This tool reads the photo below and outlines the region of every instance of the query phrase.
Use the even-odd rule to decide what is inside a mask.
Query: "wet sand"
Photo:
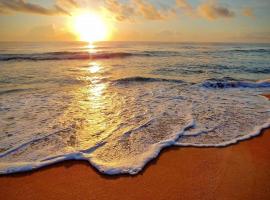
[[[5,176],[0,176],[0,199],[7,200],[16,199],[37,200],[42,199],[51,200],[68,199],[66,200],[85,199],[92,200],[105,199],[165,199],[181,199],[185,200],[192,199],[239,199],[255,199],[266,200],[270,199],[270,129],[267,129],[258,137],[224,148],[184,148],[174,147],[163,151],[159,158],[148,164],[144,171],[136,176],[106,176],[99,173],[91,167],[87,162],[79,161],[67,161],[43,168],[37,171]]]

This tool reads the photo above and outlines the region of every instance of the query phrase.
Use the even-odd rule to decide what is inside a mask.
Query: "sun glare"
[[[74,21],[74,29],[77,35],[79,36],[80,40],[89,42],[91,44],[96,41],[101,41],[106,39],[108,30],[105,23],[100,16],[90,13],[85,13],[83,14],[82,14],[75,16]]]

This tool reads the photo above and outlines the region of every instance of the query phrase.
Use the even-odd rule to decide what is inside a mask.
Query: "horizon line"
[[[270,40],[269,42],[254,42],[232,41],[169,41],[147,40],[134,41],[126,40],[118,40],[112,41],[114,40],[110,40],[106,41],[97,41],[92,43],[100,43],[109,42],[107,43],[113,42],[121,42],[140,43],[212,43],[229,44],[270,44]],[[89,43],[86,41],[75,41],[77,40],[71,41],[60,41],[62,40],[56,41],[34,41],[28,41],[30,40],[21,41],[17,40],[3,41],[0,40],[0,43],[13,43],[11,42],[18,43],[57,43],[71,43],[75,42],[82,43]]]

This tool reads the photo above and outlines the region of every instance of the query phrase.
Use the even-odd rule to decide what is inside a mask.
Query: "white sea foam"
[[[263,91],[256,91],[251,88],[216,89],[214,90],[195,85],[189,85],[179,82],[161,80],[143,83],[123,82],[119,85],[112,85],[114,92],[105,95],[106,102],[110,102],[118,112],[114,119],[98,113],[103,111],[114,112],[107,107],[100,107],[94,112],[87,114],[90,110],[81,110],[86,107],[90,109],[90,101],[78,108],[71,107],[72,111],[64,117],[73,122],[82,117],[79,121],[84,123],[82,131],[82,125],[70,127],[35,138],[2,152],[0,156],[1,163],[0,168],[0,173],[11,173],[35,169],[56,162],[73,159],[80,160],[87,160],[100,171],[107,174],[116,174],[123,173],[136,174],[151,160],[157,156],[162,149],[172,145],[206,147],[219,147],[226,146],[259,134],[262,129],[268,127],[270,123],[270,102],[266,99],[259,95]],[[95,117],[100,118],[108,124],[100,130],[100,122],[88,123],[87,120]],[[89,126],[96,126],[88,136]],[[77,137],[75,144],[71,141],[73,137]],[[121,98],[122,103],[116,99],[114,95]],[[125,101],[128,107],[121,107]],[[124,92],[128,89],[128,93]]]

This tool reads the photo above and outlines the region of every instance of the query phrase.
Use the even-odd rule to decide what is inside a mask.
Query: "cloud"
[[[141,18],[149,20],[162,20],[167,19],[175,14],[175,10],[173,9],[158,8],[149,2],[145,0],[131,0],[124,2],[117,0],[105,0],[105,8],[110,14],[114,16],[116,20],[121,21],[127,20],[131,21],[135,21],[136,19]]]
[[[210,20],[214,20],[220,18],[231,18],[235,16],[235,14],[233,11],[226,7],[219,5],[218,5],[216,1],[209,1],[207,2],[202,4],[198,7],[197,11],[200,16]]]
[[[130,20],[134,17],[135,13],[135,11],[133,7],[128,3],[120,3],[119,1],[115,0],[106,0],[105,3],[105,9],[110,12],[110,13],[114,15],[114,18],[119,21]]]
[[[215,20],[221,18],[230,18],[235,16],[235,13],[227,7],[219,5],[217,0],[210,0],[203,2],[195,7],[192,6],[188,1],[189,0],[176,0],[176,6],[186,14],[193,17],[198,18],[202,18],[210,20]]]
[[[135,19],[142,18],[150,20],[162,20],[166,19],[175,14],[174,9],[168,8],[158,8],[147,0],[130,0],[126,1],[114,0],[103,0],[101,4],[101,8],[106,11],[118,21],[125,21],[123,20],[135,21]],[[43,15],[71,15],[70,11],[77,8],[81,8],[80,1],[70,0],[56,0],[53,6],[48,8],[39,4],[30,2],[27,0],[0,0],[0,13],[1,15],[19,12],[21,13],[25,13]],[[83,2],[87,4],[87,1]]]
[[[56,5],[60,5],[66,7],[71,7],[78,8],[79,6],[79,4],[74,0],[56,0]]]
[[[250,17],[254,18],[255,16],[252,8],[248,7],[244,8],[243,7],[242,14],[243,16]]]
[[[75,0],[61,0],[75,7],[79,6],[78,5]]]
[[[188,0],[175,0],[175,4],[168,7],[162,7],[161,3],[159,4],[154,4],[147,0],[128,0],[124,1],[120,0],[101,0],[99,6],[103,11],[107,12],[108,16],[118,21],[134,21],[139,19],[154,20],[164,20],[169,19],[177,15],[177,9],[182,11],[186,14],[193,17],[202,17],[206,19],[213,20],[221,18],[230,18],[235,16],[235,13],[227,7],[219,5],[217,0],[210,0],[200,4],[196,7],[191,5]],[[74,9],[81,8],[80,3],[85,2],[83,3],[90,2],[90,0],[86,1],[64,0],[55,0],[53,7],[47,7],[40,5],[36,3],[32,3],[27,0],[0,0],[0,15],[10,14],[16,12],[44,15],[71,15],[70,12]],[[248,16],[254,16],[253,12],[250,8],[246,8],[242,13],[243,15]]]
[[[133,0],[134,3],[137,8],[138,13],[144,17],[145,18],[151,20],[162,20],[168,18],[169,12],[162,11],[158,10],[155,6],[148,2],[144,0]]]
[[[187,0],[176,0],[176,4],[180,9],[187,10],[191,10],[189,11],[193,10],[193,9],[190,3],[189,4]]]
[[[16,12],[29,13],[33,14],[48,15],[69,15],[69,13],[61,7],[59,5],[55,5],[51,8],[47,8],[39,5],[38,4],[30,3],[24,0],[1,0],[0,3],[0,9],[2,14]]]
[[[185,14],[191,17],[198,17],[198,15],[196,11],[192,5],[186,0],[176,0],[176,4],[177,8],[178,8]]]

